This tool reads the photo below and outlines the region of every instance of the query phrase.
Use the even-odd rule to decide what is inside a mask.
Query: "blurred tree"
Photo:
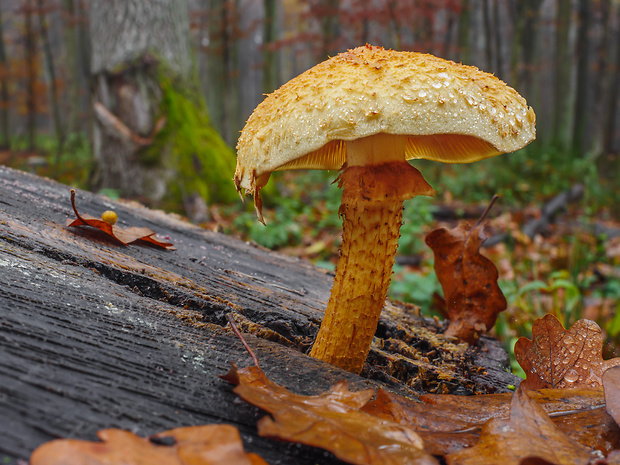
[[[263,93],[266,94],[273,92],[278,85],[278,54],[274,47],[274,43],[277,39],[278,35],[277,8],[277,0],[263,0],[264,9],[263,38]]]
[[[235,195],[230,179],[234,171],[234,154],[211,127],[204,103],[198,93],[198,80],[193,68],[190,52],[187,1],[169,0],[110,0],[105,2],[90,2],[92,97],[96,119],[94,131],[94,145],[97,167],[93,180],[96,187],[116,189],[121,195],[153,202],[176,195],[181,196],[189,216],[196,221],[206,220],[205,201],[212,197],[225,202]]]
[[[554,83],[555,111],[552,113],[553,117],[551,133],[552,143],[562,150],[566,150],[570,143],[569,138],[572,115],[572,111],[570,111],[571,95],[570,89],[572,65],[570,54],[570,39],[569,35],[571,26],[571,3],[565,0],[557,0],[556,5],[557,10],[555,28],[555,56]]]
[[[80,117],[82,100],[80,96],[80,90],[81,80],[84,76],[84,69],[83,57],[84,53],[81,53],[81,48],[87,45],[88,41],[82,40],[84,25],[81,8],[81,2],[74,0],[63,0],[63,30],[64,45],[66,52],[64,55],[64,66],[66,70],[65,84],[67,89],[67,101],[65,116],[66,134],[78,133],[84,127]]]
[[[611,33],[611,39],[610,46],[613,44],[615,51],[614,55],[610,57],[609,72],[609,94],[606,99],[607,105],[604,139],[603,144],[603,149],[604,153],[609,154],[618,150],[618,146],[615,144],[617,133],[616,129],[620,119],[620,112],[618,106],[620,94],[620,6],[617,2],[613,2],[614,14],[609,16],[615,19],[616,28],[615,32]],[[611,171],[601,171],[609,173]]]
[[[230,144],[235,144],[238,135],[240,120],[239,109],[238,62],[238,46],[237,41],[240,36],[238,11],[236,0],[211,0],[208,13],[209,45],[208,49],[209,57],[208,73],[210,82],[207,88],[207,99],[212,109],[212,116],[218,123],[219,131]]]
[[[8,74],[9,70],[7,56],[5,49],[3,24],[2,5],[0,5],[0,130],[1,136],[0,149],[8,149],[10,145],[9,110],[9,92],[8,88],[9,84]]]
[[[458,38],[459,58],[463,63],[470,64],[470,36],[469,38],[470,30],[470,21],[471,9],[469,0],[461,0],[461,13],[459,17]]]
[[[49,89],[49,99],[51,107],[52,119],[56,135],[57,142],[56,157],[56,172],[58,172],[60,161],[60,157],[63,151],[66,134],[60,114],[59,93],[51,42],[49,37],[46,13],[49,9],[44,0],[37,0],[37,14],[39,22],[39,34],[42,42],[43,54],[49,80],[48,91]]]
[[[576,93],[573,126],[572,131],[573,138],[572,143],[572,148],[578,155],[587,149],[585,145],[585,139],[588,122],[588,106],[591,96],[589,93],[590,87],[593,83],[589,75],[591,6],[589,0],[579,0],[578,13],[578,20],[576,44],[577,63],[576,88]]]
[[[512,0],[511,11],[513,18],[513,22],[516,26],[512,51],[512,75],[511,84],[519,89],[519,91],[528,101],[532,106],[537,107],[536,82],[536,62],[537,54],[541,7],[543,2],[540,0]]]
[[[27,73],[26,96],[27,130],[27,147],[29,151],[34,151],[36,146],[36,135],[37,123],[36,119],[37,115],[37,87],[38,65],[38,59],[36,47],[36,40],[33,22],[34,8],[32,0],[25,0],[22,9],[24,16],[24,43]]]

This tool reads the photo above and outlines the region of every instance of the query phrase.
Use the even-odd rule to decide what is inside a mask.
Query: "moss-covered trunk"
[[[191,203],[196,197],[204,201],[211,196],[228,197],[222,180],[232,178],[234,153],[211,128],[203,100],[199,93],[191,55],[187,1],[110,0],[106,2],[90,2],[92,57],[91,69],[93,106],[96,117],[94,132],[94,148],[96,163],[93,179],[93,188],[114,188],[123,197],[138,198],[151,204],[167,201]],[[189,214],[201,220],[201,214]],[[234,190],[230,182],[230,197]]]

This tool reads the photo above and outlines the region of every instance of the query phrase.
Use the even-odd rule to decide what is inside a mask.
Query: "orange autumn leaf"
[[[373,415],[407,426],[416,431],[424,441],[426,451],[433,455],[442,456],[473,445],[477,442],[483,423],[494,418],[508,418],[512,393],[478,395],[474,396],[442,395],[424,394],[416,401],[380,389],[374,399],[364,406],[362,410]],[[560,429],[572,439],[590,447],[607,452],[620,446],[620,429],[615,426],[602,407],[605,402],[602,390],[556,389],[545,389],[528,393],[530,397],[538,403]]]
[[[520,384],[526,389],[559,388],[598,388],[602,386],[603,373],[610,367],[620,365],[620,358],[616,358],[606,361],[602,359],[603,337],[600,327],[593,321],[583,319],[576,322],[569,330],[565,330],[557,318],[550,313],[534,322],[532,330],[532,340],[522,337],[516,342],[514,350],[516,359],[526,373],[527,379]]]
[[[551,420],[540,405],[529,397],[528,393],[525,389],[519,388],[512,398],[509,419],[496,418],[488,421],[482,428],[479,441],[474,447],[468,448],[452,454],[448,454],[445,458],[448,465],[496,465],[500,463],[504,465],[520,465],[524,459],[535,458],[543,460],[535,460],[525,463],[550,463],[556,465],[585,465],[590,463],[596,456],[586,447],[568,438]]]
[[[603,384],[604,388],[606,409],[607,413],[613,417],[615,422],[620,426],[620,366],[616,366],[608,369],[603,375]]]
[[[265,461],[255,454],[244,453],[242,442],[237,429],[229,425],[205,425],[199,426],[178,428],[159,433],[149,438],[142,438],[128,431],[116,429],[100,430],[97,435],[102,442],[96,442],[70,439],[56,440],[44,444],[34,451],[30,459],[30,465],[154,465],[268,465]]]
[[[71,203],[77,219],[67,219],[66,224],[69,227],[74,227],[86,225],[97,229],[107,234],[125,245],[140,240],[150,243],[155,246],[170,250],[174,250],[173,244],[169,242],[163,241],[157,238],[155,231],[145,227],[138,227],[122,228],[101,218],[97,218],[87,214],[80,214],[77,209],[75,203],[75,190],[71,189]]]
[[[469,343],[475,343],[479,336],[492,328],[499,313],[507,308],[507,302],[497,283],[498,271],[492,261],[480,254],[480,247],[487,237],[483,230],[483,226],[479,224],[472,228],[467,222],[461,222],[458,227],[448,230],[444,228],[436,229],[426,236],[425,242],[434,252],[435,272],[443,290],[447,316],[450,322],[445,334],[456,337]]]
[[[422,440],[412,429],[371,415],[362,411],[361,407],[368,402],[374,394],[373,390],[349,391],[345,381],[340,381],[329,392],[316,396],[306,396],[295,394],[269,380],[259,367],[250,367],[239,370],[233,365],[228,374],[222,378],[238,386],[234,390],[241,398],[269,412],[272,416],[261,419],[258,424],[258,432],[262,436],[301,443],[330,451],[340,459],[353,464],[376,465],[401,464],[437,464],[436,460],[423,450]]]

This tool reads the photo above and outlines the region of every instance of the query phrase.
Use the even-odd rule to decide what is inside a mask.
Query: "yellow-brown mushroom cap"
[[[535,138],[535,113],[520,94],[499,79],[474,67],[462,65],[426,54],[394,51],[367,45],[340,54],[315,66],[287,83],[271,94],[256,108],[242,131],[237,145],[238,159],[235,177],[236,186],[257,194],[271,172],[280,169],[340,169],[345,161],[344,142],[382,133],[409,136],[405,155],[407,159],[422,158],[451,163],[468,163],[522,148]]]

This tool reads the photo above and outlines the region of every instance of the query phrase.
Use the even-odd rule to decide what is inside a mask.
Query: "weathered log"
[[[299,393],[319,393],[344,378],[355,388],[382,387],[413,397],[419,392],[465,393],[502,391],[517,380],[504,371],[508,359],[495,340],[485,339],[481,347],[473,348],[442,337],[438,323],[418,317],[414,306],[388,302],[361,378],[304,355],[317,331],[333,277],[306,262],[269,251],[220,234],[194,227],[176,216],[144,208],[136,203],[113,202],[104,197],[78,190],[77,201],[79,211],[95,215],[112,208],[119,214],[119,225],[147,226],[174,242],[177,251],[166,251],[146,245],[123,246],[90,227],[65,228],[65,219],[73,217],[68,186],[0,166],[0,461],[11,464],[26,458],[41,443],[59,437],[94,439],[96,430],[113,427],[128,429],[143,436],[179,426],[229,422],[240,429],[247,450],[259,453],[270,463],[292,464],[341,463],[328,454],[309,447],[273,442],[257,436],[255,424],[264,413],[236,399],[231,387],[217,377],[227,371],[231,360],[241,367],[251,365],[251,359],[226,325],[226,314],[232,313],[256,353],[267,376]]]

